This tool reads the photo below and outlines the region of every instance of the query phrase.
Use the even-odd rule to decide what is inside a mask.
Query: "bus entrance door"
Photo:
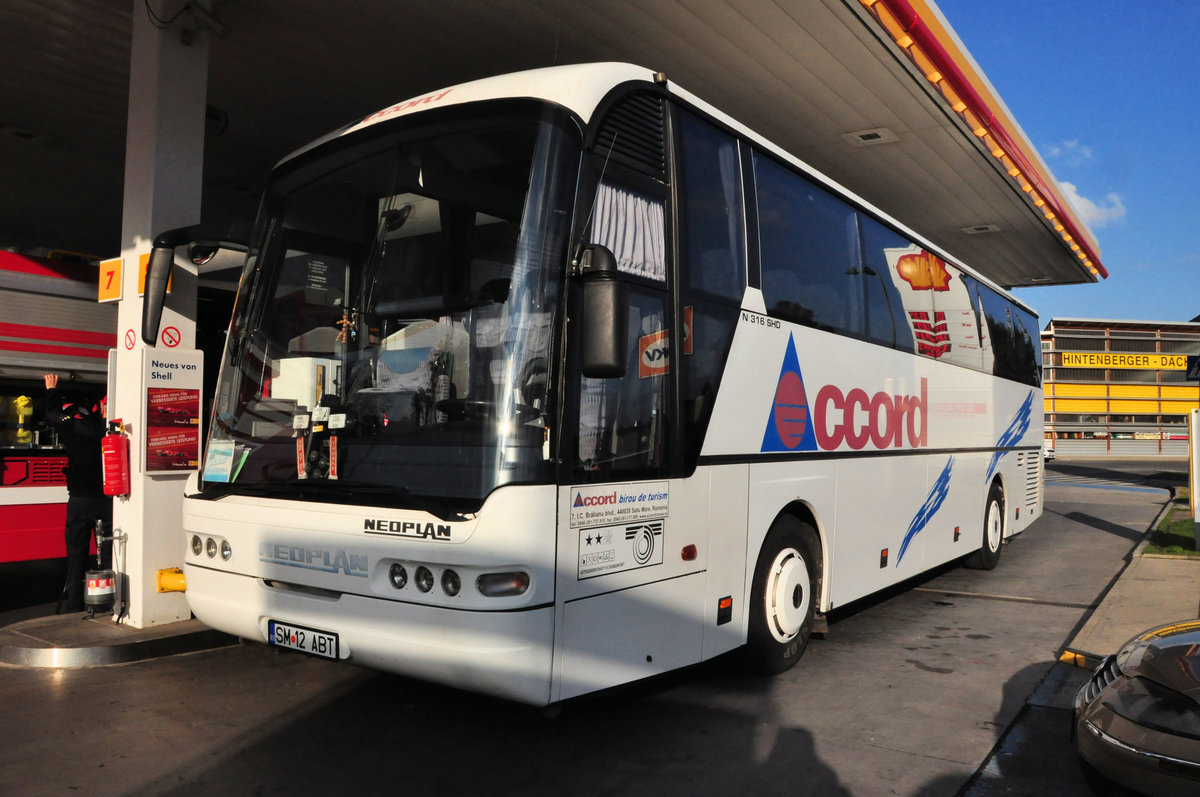
[[[560,694],[554,699],[565,699],[698,662],[703,638],[704,574],[698,561],[683,561],[676,540],[685,519],[672,513],[672,493],[684,489],[679,479],[565,487],[560,489],[558,586],[559,606],[556,665]]]

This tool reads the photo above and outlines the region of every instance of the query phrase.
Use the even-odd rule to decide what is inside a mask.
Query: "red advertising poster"
[[[195,389],[161,388],[147,388],[146,453],[146,468],[147,472],[182,471],[193,470],[199,467],[200,438],[200,391]]]
[[[148,388],[147,427],[197,427],[199,423],[199,391],[184,389],[162,388]]]

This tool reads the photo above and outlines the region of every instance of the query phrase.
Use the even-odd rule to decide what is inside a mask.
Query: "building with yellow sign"
[[[1042,333],[1046,437],[1060,455],[1158,455],[1187,457],[1187,415],[1200,406],[1200,381],[1187,380],[1187,355],[1200,355],[1200,323],[1143,322],[1053,318]]]

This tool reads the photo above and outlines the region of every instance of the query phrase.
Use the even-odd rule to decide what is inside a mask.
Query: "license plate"
[[[270,620],[268,626],[268,644],[295,650],[320,657],[336,660],[339,656],[339,642],[337,634],[301,626]]]

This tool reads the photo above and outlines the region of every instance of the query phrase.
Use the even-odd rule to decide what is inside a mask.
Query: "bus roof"
[[[616,87],[630,83],[661,84],[674,96],[711,116],[767,150],[786,159],[828,187],[846,195],[853,203],[868,209],[900,230],[907,236],[939,254],[993,287],[1005,288],[981,270],[955,256],[914,229],[907,219],[894,217],[787,151],[705,101],[648,68],[626,63],[599,63],[550,67],[491,77],[443,88],[407,99],[379,110],[328,135],[287,156],[279,165],[332,140],[395,119],[433,109],[501,98],[533,99],[553,103],[569,110],[587,124],[602,100]],[[1027,309],[1032,308],[1014,297],[1014,301]]]

